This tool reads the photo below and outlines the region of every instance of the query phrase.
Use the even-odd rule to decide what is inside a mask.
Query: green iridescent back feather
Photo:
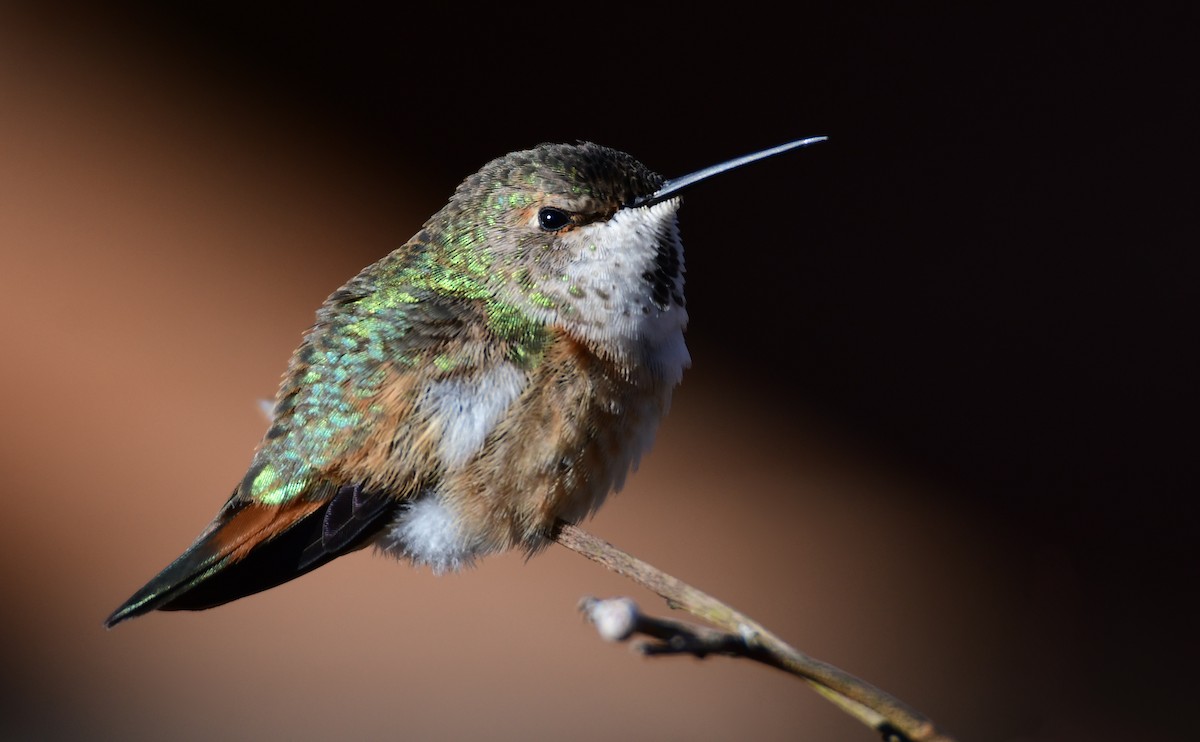
[[[372,419],[386,414],[383,403],[375,400],[398,367],[419,368],[431,381],[472,372],[490,359],[480,357],[479,344],[456,343],[467,327],[486,326],[493,336],[486,345],[492,350],[506,348],[508,359],[526,368],[536,364],[547,337],[546,328],[510,306],[492,299],[481,277],[446,248],[415,241],[366,270],[330,298],[318,314],[318,321],[296,354],[279,394],[273,423],[239,490],[240,496],[264,504],[280,504],[301,496],[318,500],[328,493],[311,489],[312,483],[326,480],[325,472],[349,451],[355,450],[372,431]]]

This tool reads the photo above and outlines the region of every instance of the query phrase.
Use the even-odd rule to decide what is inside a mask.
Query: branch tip
[[[638,606],[630,598],[619,598],[600,600],[593,598],[584,598],[579,607],[584,613],[587,620],[595,626],[597,632],[604,640],[614,642],[627,640],[637,629],[640,617]]]

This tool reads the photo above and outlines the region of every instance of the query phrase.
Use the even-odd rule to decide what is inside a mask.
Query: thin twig
[[[952,738],[939,731],[931,720],[887,693],[833,666],[810,657],[794,649],[756,622],[722,602],[571,524],[560,522],[551,537],[559,544],[605,566],[664,598],[672,608],[683,610],[729,633],[742,637],[747,646],[756,652],[754,659],[802,678],[819,693],[856,719],[883,735],[885,740],[921,742],[953,742]]]

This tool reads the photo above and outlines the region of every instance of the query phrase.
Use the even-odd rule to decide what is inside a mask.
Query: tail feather
[[[104,625],[110,628],[123,621],[156,610],[198,610],[214,607],[292,580],[342,555],[361,548],[387,521],[398,503],[385,496],[364,495],[358,486],[343,487],[329,501],[298,501],[281,506],[231,502],[194,544],[108,617]]]

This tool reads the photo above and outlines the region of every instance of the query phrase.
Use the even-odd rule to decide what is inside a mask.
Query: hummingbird
[[[541,145],[494,159],[460,184],[449,201],[405,244],[365,269],[327,298],[289,363],[274,401],[271,423],[240,483],[194,543],[106,619],[107,628],[149,611],[204,610],[274,587],[367,545],[435,572],[458,571],[484,556],[519,547],[531,555],[546,545],[556,521],[578,522],[594,512],[624,481],[648,447],[691,358],[685,343],[684,255],[677,222],[682,190],[715,174],[826,139],[812,136],[721,163],[680,178],[664,179],[624,152],[587,142]]]

